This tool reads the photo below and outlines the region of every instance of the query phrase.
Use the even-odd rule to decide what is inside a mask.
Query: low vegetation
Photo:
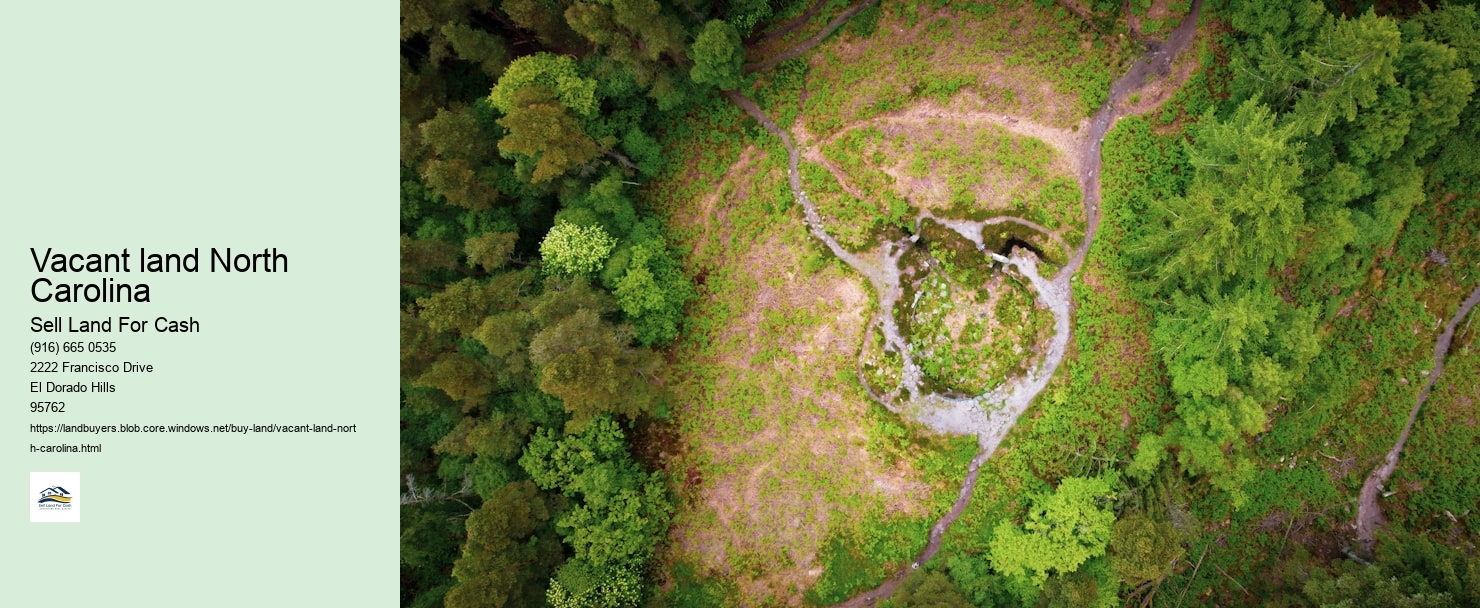
[[[1471,605],[1480,600],[1474,548],[1480,481],[1475,380],[1480,374],[1473,319],[1460,323],[1444,369],[1380,501],[1388,523],[1373,553],[1351,539],[1357,489],[1393,443],[1433,365],[1435,336],[1480,279],[1480,42],[1480,15],[1467,5],[1205,2],[1192,54],[1125,102],[1134,108],[1102,141],[1100,225],[1072,288],[1072,337],[1065,362],[987,462],[934,559],[911,568],[938,520],[951,509],[977,448],[975,438],[933,435],[870,397],[900,384],[900,359],[869,319],[892,313],[932,391],[976,395],[1029,369],[1053,328],[1028,286],[996,268],[949,220],[1024,219],[985,226],[983,249],[1031,248],[1052,275],[1089,230],[1079,187],[1081,131],[1144,43],[1173,29],[1194,3],[1184,0],[874,3],[807,53],[757,71],[852,6],[846,2],[627,3],[507,0],[490,4],[405,3],[402,16],[401,560],[402,606],[824,606],[851,599],[908,570],[887,606]],[[733,90],[753,99],[799,143],[801,180],[830,234],[855,253],[912,238],[900,306],[879,312],[869,279],[845,266],[808,232],[787,180],[787,149],[720,93]]]

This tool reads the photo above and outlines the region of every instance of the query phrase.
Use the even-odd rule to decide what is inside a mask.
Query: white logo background
[[[80,472],[30,472],[30,491],[28,495],[31,522],[80,522],[81,500]],[[43,504],[38,502],[46,489],[60,487],[66,490],[71,500],[67,507],[43,507]]]

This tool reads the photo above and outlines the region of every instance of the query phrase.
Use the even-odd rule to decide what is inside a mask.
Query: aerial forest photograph
[[[400,605],[407,608],[1014,607],[1480,607],[1480,148],[1480,7],[1463,0],[400,0],[400,87]]]

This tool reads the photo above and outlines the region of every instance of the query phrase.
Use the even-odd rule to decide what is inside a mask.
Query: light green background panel
[[[76,606],[390,606],[398,603],[397,400],[398,4],[377,2],[89,2],[0,4],[4,73],[0,110],[0,168],[7,234],[0,252],[0,366],[0,551],[0,606],[48,602]],[[29,248],[74,253],[131,251],[131,273],[106,275],[117,282],[150,284],[150,303],[36,303],[29,292],[34,278],[94,284],[102,275],[36,272]],[[75,334],[32,334],[31,317],[96,318],[197,319],[200,334],[106,334],[120,352],[33,357],[26,346],[34,340],[87,339]],[[354,434],[33,434],[30,424],[357,425]],[[29,523],[31,471],[79,471],[81,523]],[[65,414],[29,413],[29,381],[112,381],[116,393],[68,395]],[[207,273],[211,247],[251,253],[274,247],[289,258],[287,273]],[[153,364],[153,374],[72,374],[49,378],[28,372],[32,360]],[[138,274],[138,248],[155,252],[200,252],[200,274]],[[102,454],[32,454],[31,443],[102,443]]]

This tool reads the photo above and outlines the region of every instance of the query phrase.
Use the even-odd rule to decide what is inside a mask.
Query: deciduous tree
[[[1184,550],[1175,529],[1168,523],[1156,521],[1144,513],[1135,513],[1117,520],[1113,528],[1110,546],[1114,570],[1127,585],[1134,587],[1147,582],[1159,581],[1169,574],[1175,560],[1183,554]]]
[[[630,606],[635,581],[630,568],[648,559],[662,531],[666,529],[672,508],[659,477],[642,472],[626,451],[626,442],[620,427],[608,416],[596,418],[576,434],[562,435],[550,429],[539,430],[530,440],[519,462],[536,484],[546,489],[559,491],[574,501],[572,508],[557,519],[557,527],[575,554],[550,586],[549,599],[575,606]]]
[[[720,20],[712,20],[705,25],[696,38],[690,50],[690,55],[694,62],[689,74],[695,82],[712,85],[724,90],[737,89],[742,81],[744,55],[739,33],[735,27],[728,22]]]
[[[890,607],[895,608],[972,608],[972,604],[963,596],[948,576],[940,572],[923,570],[912,573],[890,599]]]
[[[682,322],[684,305],[695,297],[692,285],[661,240],[654,239],[632,247],[625,274],[617,281],[615,296],[623,311],[634,319],[637,340],[646,345],[667,343],[677,336]]]
[[[610,236],[598,225],[582,226],[567,222],[558,222],[547,234],[540,246],[541,257],[548,272],[563,275],[588,275],[600,269],[616,244],[616,240]]]
[[[537,605],[543,595],[543,579],[560,555],[558,541],[537,535],[551,516],[544,500],[531,482],[524,481],[509,483],[469,516],[466,523],[467,539],[462,555],[454,565],[453,575],[457,583],[446,595],[446,608],[496,608]]]
[[[1051,573],[1071,573],[1090,558],[1103,555],[1109,542],[1115,517],[1107,502],[1114,494],[1118,481],[1113,475],[1089,478],[1066,477],[1052,494],[1032,497],[1031,506],[1021,525],[1008,521],[1001,522],[995,529],[989,550],[993,569],[1008,575],[1028,575],[1036,585],[1043,585]]]
[[[530,343],[530,359],[538,368],[540,389],[561,399],[572,416],[569,426],[575,431],[602,413],[612,413],[630,418],[649,412],[655,402],[655,388],[648,382],[660,361],[650,351],[634,349],[626,345],[617,328],[604,323],[592,310],[578,310],[540,331]]]
[[[478,265],[486,271],[491,272],[501,269],[509,260],[517,242],[517,233],[509,232],[488,232],[469,238],[465,241],[464,250],[470,265]]]
[[[536,184],[549,181],[595,159],[600,151],[595,141],[585,133],[580,123],[561,102],[556,102],[552,88],[531,85],[514,93],[507,115],[497,122],[509,131],[497,144],[501,152],[534,163],[529,169],[530,180]]]
[[[548,53],[537,53],[521,57],[511,62],[490,93],[489,100],[494,107],[504,114],[511,112],[518,104],[516,93],[529,87],[538,87],[548,89],[559,103],[576,115],[587,117],[594,115],[598,109],[597,86],[596,80],[583,75],[573,59]]]

